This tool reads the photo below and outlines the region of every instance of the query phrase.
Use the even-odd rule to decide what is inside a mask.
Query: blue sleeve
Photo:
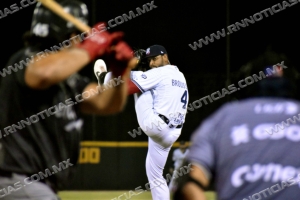
[[[214,171],[216,163],[215,162],[217,145],[218,143],[218,137],[219,132],[220,132],[218,128],[223,118],[224,120],[225,113],[224,109],[220,109],[208,118],[201,123],[199,127],[192,133],[191,140],[191,144],[189,148],[189,152],[187,155],[187,160],[191,163],[193,163],[205,169],[204,173],[206,173],[209,179],[212,175],[213,170]]]

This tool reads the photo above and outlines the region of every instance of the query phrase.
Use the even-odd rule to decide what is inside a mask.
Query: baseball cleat
[[[107,68],[105,62],[101,59],[99,59],[95,62],[94,67],[94,73],[98,81],[98,84],[101,85],[103,84],[104,80],[104,78],[105,76],[102,77],[101,75],[103,72],[107,72]]]

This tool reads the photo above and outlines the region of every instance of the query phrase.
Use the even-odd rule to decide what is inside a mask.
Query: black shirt
[[[29,88],[25,83],[24,76],[26,67],[23,62],[23,69],[20,68],[1,78],[0,89],[0,148],[0,169],[17,173],[29,175],[39,174],[37,172],[43,172],[47,169],[51,170],[53,165],[59,166],[59,163],[69,160],[70,163],[74,164],[73,166],[47,177],[47,181],[49,181],[58,188],[62,188],[73,173],[79,154],[79,147],[80,137],[83,121],[78,112],[78,105],[74,104],[75,96],[82,93],[85,86],[89,83],[88,79],[77,74],[73,75],[66,80],[45,90],[37,90]],[[10,58],[7,66],[15,66],[15,63],[20,64],[22,60],[26,62],[26,58],[32,59],[32,62],[36,62],[35,55],[41,50],[30,46],[19,51]]]

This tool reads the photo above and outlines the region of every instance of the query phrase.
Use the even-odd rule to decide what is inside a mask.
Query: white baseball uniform
[[[176,170],[180,168],[181,167],[182,167],[183,162],[185,158],[189,151],[189,149],[186,149],[185,152],[183,152],[179,149],[181,148],[178,148],[174,150],[173,154],[172,159],[174,162],[174,170]]]
[[[170,193],[166,181],[163,177],[163,172],[169,152],[174,142],[177,140],[181,133],[187,110],[187,106],[189,98],[188,90],[185,77],[175,65],[166,65],[165,66],[154,68],[145,72],[141,71],[131,71],[131,79],[141,91],[143,94],[138,97],[135,101],[135,108],[138,122],[143,131],[149,136],[148,141],[148,151],[146,161],[146,171],[149,182],[153,200],[170,200]],[[104,83],[107,83],[111,77],[111,73],[107,73]],[[165,116],[169,121],[168,125],[158,114]]]
[[[174,162],[174,170],[178,170],[181,166],[182,167],[183,162],[185,158],[189,152],[189,149],[186,149],[184,153],[179,149],[181,148],[178,148],[174,150],[173,154],[172,159]],[[175,188],[174,178],[172,178],[170,182],[169,187],[170,191],[173,191]]]
[[[154,68],[145,72],[139,71],[131,71],[131,79],[143,93],[137,100],[135,106],[138,122],[143,131],[149,136],[148,151],[146,161],[146,171],[149,182],[153,200],[170,200],[170,193],[166,182],[163,176],[163,172],[169,152],[174,142],[177,140],[181,133],[182,127],[177,128],[177,125],[182,125],[184,122],[189,98],[187,84],[184,76],[175,65],[166,65],[165,66]],[[168,125],[158,114],[165,116],[169,121]]]

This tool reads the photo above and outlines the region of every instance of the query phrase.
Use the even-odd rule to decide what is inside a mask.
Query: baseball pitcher
[[[145,55],[143,59],[147,59],[149,66],[151,69],[147,71],[131,71],[131,80],[128,86],[128,94],[143,93],[135,100],[135,107],[138,123],[144,132],[149,138],[148,151],[146,161],[146,171],[150,186],[147,190],[151,190],[153,200],[170,200],[170,193],[166,181],[163,177],[163,171],[171,148],[173,144],[180,136],[185,119],[189,97],[188,89],[185,77],[178,67],[170,64],[167,53],[164,47],[160,45],[153,45],[146,49]],[[105,63],[101,61],[102,70],[98,64],[94,70],[96,76],[100,82],[106,83],[110,78],[110,72],[106,73],[106,68]],[[105,77],[100,75],[105,72]]]

